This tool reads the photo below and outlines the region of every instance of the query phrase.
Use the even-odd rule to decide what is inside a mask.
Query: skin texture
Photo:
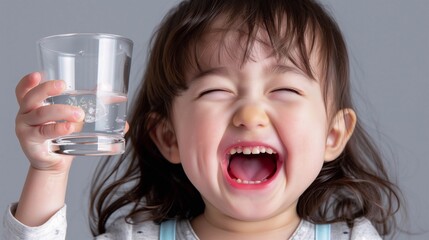
[[[65,86],[64,81],[52,81],[41,83],[41,77],[39,73],[33,73],[24,77],[18,84],[16,88],[16,95],[18,103],[20,107],[16,119],[16,133],[22,148],[30,163],[27,179],[23,188],[16,212],[15,217],[24,224],[30,226],[39,226],[45,222],[57,211],[64,206],[64,202],[69,171],[73,158],[69,156],[55,155],[48,152],[47,140],[52,138],[71,133],[78,130],[78,125],[84,119],[84,114],[82,110],[75,107],[63,105],[54,105],[44,106],[43,100],[50,96],[59,95],[64,90]],[[57,121],[64,121],[64,122],[53,124],[48,124]]]
[[[39,226],[44,223],[61,208],[64,206],[65,197],[68,180],[68,176],[72,162],[74,156],[59,155],[48,152],[48,139],[50,139],[80,131],[84,117],[84,111],[78,107],[58,104],[50,105],[43,104],[47,97],[61,94],[65,88],[64,82],[60,80],[49,81],[41,83],[41,74],[36,72],[26,75],[21,79],[16,88],[16,96],[19,106],[19,110],[16,117],[16,133],[23,151],[28,159],[30,164],[27,176],[15,214],[15,217],[22,223],[28,226]],[[125,132],[129,129],[126,123]]]
[[[281,239],[292,234],[298,225],[300,220],[296,212],[296,205],[299,197],[318,175],[324,162],[334,160],[342,151],[353,130],[356,119],[354,112],[350,109],[342,111],[333,116],[327,116],[331,109],[326,109],[318,79],[310,79],[290,62],[276,60],[260,42],[252,50],[252,59],[242,64],[235,56],[241,56],[240,47],[231,43],[232,54],[209,44],[204,46],[200,60],[202,71],[190,72],[187,77],[189,82],[189,88],[176,97],[173,104],[173,115],[171,121],[167,120],[156,129],[152,137],[165,157],[173,163],[181,163],[188,177],[201,194],[206,205],[205,213],[192,221],[193,227],[199,237],[205,239],[222,236],[232,239],[243,237],[256,239],[263,236],[270,239]],[[234,183],[227,174],[228,156],[229,149],[237,147],[265,146],[274,149],[277,154],[279,167],[275,176],[266,182],[252,186]],[[311,62],[317,67],[316,61]]]

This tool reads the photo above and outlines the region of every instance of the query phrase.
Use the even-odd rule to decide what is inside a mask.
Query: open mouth
[[[231,149],[227,157],[228,163],[227,172],[230,178],[235,182],[239,184],[256,185],[264,183],[268,181],[277,173],[278,165],[278,154],[272,149],[268,147],[260,146],[254,147],[236,147]]]

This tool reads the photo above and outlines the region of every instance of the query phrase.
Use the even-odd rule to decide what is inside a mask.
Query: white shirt
[[[66,205],[61,209],[44,224],[37,227],[29,227],[24,225],[14,218],[13,214],[16,208],[16,204],[10,206],[4,216],[3,237],[4,240],[10,240],[14,239],[25,240],[29,239],[34,240],[58,240],[65,239],[67,223],[66,220]],[[128,223],[122,217],[108,227],[107,232],[94,238],[97,240],[112,240],[116,239],[127,240],[152,240],[159,239],[159,226],[153,222],[149,221],[138,223]],[[364,240],[368,239],[373,240],[381,239],[373,225],[366,219],[357,219],[354,224],[353,228],[349,228],[345,223],[336,223],[331,225],[331,238],[337,240]],[[315,225],[307,221],[302,220],[292,236],[288,239],[293,240],[306,240],[315,238],[314,233]],[[177,222],[176,235],[176,240],[199,240],[188,220],[182,220]]]

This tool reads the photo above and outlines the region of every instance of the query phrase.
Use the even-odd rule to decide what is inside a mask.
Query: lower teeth
[[[234,179],[237,183],[242,184],[248,184],[250,185],[255,184],[259,184],[263,182],[267,181],[267,179],[261,180],[263,181],[259,180],[256,181],[248,180]]]

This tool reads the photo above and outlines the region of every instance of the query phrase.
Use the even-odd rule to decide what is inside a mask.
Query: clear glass
[[[75,33],[47,37],[38,41],[39,62],[42,74],[42,81],[56,80],[60,79],[66,82],[66,89],[63,95],[46,98],[46,104],[67,104],[81,107],[85,112],[85,118],[80,132],[50,140],[50,151],[58,154],[75,155],[113,155],[123,153],[125,148],[124,131],[127,112],[127,97],[133,42],[126,38],[117,35],[93,33]]]

